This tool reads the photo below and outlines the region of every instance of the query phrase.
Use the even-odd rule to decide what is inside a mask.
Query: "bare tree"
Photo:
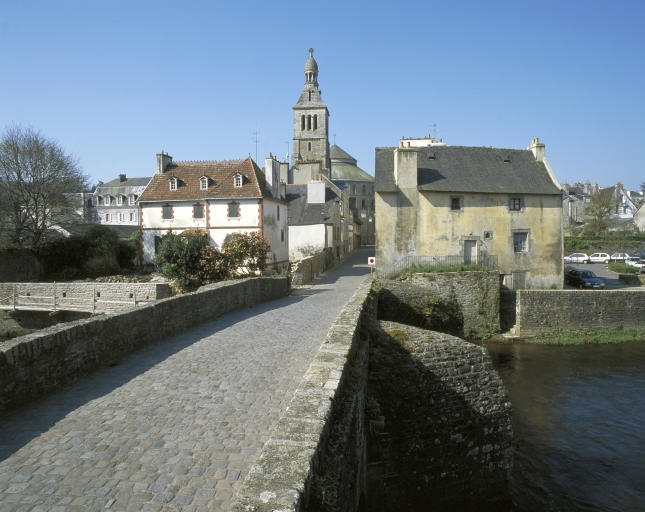
[[[585,214],[588,218],[586,229],[589,234],[598,235],[605,233],[611,225],[611,215],[615,208],[616,202],[614,196],[614,188],[595,190],[590,197],[590,201],[585,206]]]
[[[46,229],[68,213],[71,208],[69,200],[65,197],[65,193],[83,190],[87,182],[87,178],[81,171],[75,158],[65,153],[57,143],[44,137],[40,132],[15,126],[8,129],[0,140],[0,185],[3,191],[0,206],[0,215],[4,216],[10,239],[16,246],[38,246],[42,241]]]

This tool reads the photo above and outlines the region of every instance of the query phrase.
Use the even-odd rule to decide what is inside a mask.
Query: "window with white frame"
[[[123,196],[119,194],[119,195],[116,196],[116,203],[119,207],[120,206],[123,204]]]
[[[128,196],[128,203],[129,205],[133,205],[135,204],[136,196],[132,194]]]
[[[129,217],[130,222],[135,222],[136,220],[136,214],[134,212],[130,212]]]
[[[177,180],[175,177],[171,177],[169,180],[169,188],[172,192],[173,191],[177,190]]]
[[[108,223],[111,221],[111,216],[108,212],[108,214],[105,214],[105,222]]]
[[[207,190],[208,188],[208,184],[209,180],[208,177],[204,176],[200,178],[200,189],[203,190]]]
[[[243,182],[243,178],[241,174],[237,173],[234,177],[234,185],[237,189],[238,188],[242,187]]]
[[[123,213],[119,213],[119,222],[123,222],[125,219],[125,217]]]
[[[529,248],[529,235],[528,231],[517,231],[513,233],[513,244],[515,253],[523,253],[528,252]]]
[[[107,195],[104,198],[104,203],[107,207],[108,206],[111,204],[111,196]]]

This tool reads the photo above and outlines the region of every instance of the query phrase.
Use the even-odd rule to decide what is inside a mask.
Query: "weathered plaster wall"
[[[488,510],[487,506],[509,504],[508,475],[512,465],[512,438],[511,407],[503,384],[484,348],[450,335],[391,322],[380,321],[380,328],[371,340],[367,414],[370,426],[368,438],[368,509],[372,512],[402,510]]]
[[[0,410],[21,405],[78,377],[103,366],[108,365],[138,348],[181,332],[200,323],[211,320],[225,313],[286,295],[289,290],[287,278],[250,278],[208,285],[196,292],[161,300],[151,304],[123,312],[97,316],[89,319],[59,325],[0,344]]]
[[[624,290],[517,290],[516,295],[516,334],[523,336],[576,329],[593,328],[641,328],[645,326],[645,319],[643,315],[645,308],[645,290],[633,289]]]
[[[382,288],[379,295],[379,318],[406,323],[429,329],[439,330],[463,337],[472,338],[484,338],[500,331],[499,305],[500,301],[500,285],[498,272],[449,272],[441,273],[415,274],[403,281],[391,280],[382,280]]]
[[[398,182],[399,190],[395,193],[376,193],[377,260],[380,268],[386,268],[407,255],[464,255],[464,239],[477,241],[477,250],[498,256],[500,273],[510,275],[519,271],[527,271],[526,284],[528,288],[562,288],[563,273],[562,216],[562,200],[560,196],[543,196],[521,195],[523,206],[521,211],[509,211],[509,194],[465,194],[437,192],[418,192],[415,181],[409,188]],[[528,252],[514,252],[513,235],[514,231],[528,231]],[[452,196],[459,196],[462,201],[462,209],[455,211],[450,208]]]

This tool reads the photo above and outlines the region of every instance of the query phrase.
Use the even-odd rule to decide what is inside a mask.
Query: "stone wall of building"
[[[124,283],[80,282],[44,283],[0,283],[0,305],[12,305],[15,293],[17,304],[29,305],[46,309],[53,308],[55,298],[56,309],[67,310],[79,310],[91,312],[113,312],[131,308],[160,299],[166,298],[171,295],[170,287],[164,283]]]
[[[508,476],[512,463],[512,438],[511,407],[503,384],[484,348],[450,335],[393,322],[381,321],[379,329],[371,341],[367,416],[370,421],[368,440],[368,509],[372,512],[399,510],[488,510],[487,506],[509,504]]]
[[[471,338],[484,338],[500,331],[499,305],[500,301],[500,280],[498,271],[474,272],[457,272],[414,274],[403,281],[395,280],[382,280],[382,288],[379,298],[379,318],[446,332],[462,337]]]
[[[30,249],[5,249],[0,252],[0,282],[14,281],[26,282],[39,280],[41,278],[42,270],[40,263],[36,255]]]
[[[520,336],[530,336],[542,333],[590,328],[645,328],[645,319],[643,315],[645,308],[645,290],[633,289],[621,290],[516,290],[516,318],[515,333]]]
[[[35,398],[100,367],[112,364],[140,347],[163,339],[234,310],[287,295],[289,291],[288,280],[284,278],[249,278],[240,280],[222,282],[207,286],[196,292],[160,300],[137,308],[118,313],[99,315],[92,318],[54,326],[34,333],[7,341],[0,344],[0,411],[27,403]]]
[[[371,281],[367,278],[342,310],[302,379],[286,412],[279,422],[257,461],[236,496],[233,511],[240,512],[307,511],[348,511],[364,510],[366,473],[365,398],[367,384],[368,352],[370,329],[375,319],[375,295],[370,293]]]

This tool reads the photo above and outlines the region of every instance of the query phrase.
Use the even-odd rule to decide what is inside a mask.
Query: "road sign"
[[[368,257],[368,265],[373,266],[375,266],[376,262],[376,261],[375,257]]]

